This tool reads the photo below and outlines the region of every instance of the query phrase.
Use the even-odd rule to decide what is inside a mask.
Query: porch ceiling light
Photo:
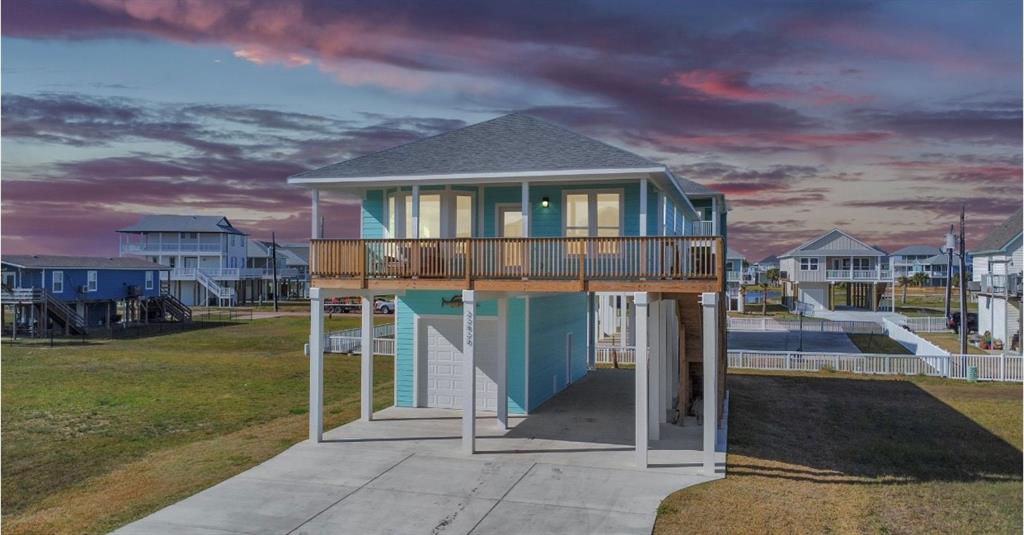
[[[544,209],[549,207],[550,203],[549,197],[543,197],[541,201],[541,205]]]

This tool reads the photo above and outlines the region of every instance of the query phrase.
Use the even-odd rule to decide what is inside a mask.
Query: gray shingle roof
[[[920,260],[921,264],[930,265],[943,265],[948,264],[949,259],[947,255],[941,253],[925,259]]]
[[[579,170],[584,169],[645,169],[665,167],[627,151],[577,133],[541,119],[521,113],[514,113],[462,128],[298,174],[292,178],[348,178],[514,172]]]
[[[161,215],[145,215],[134,225],[120,229],[117,232],[201,232],[228,233],[242,235],[246,234],[233,227],[225,216],[173,215]]]
[[[794,248],[779,256],[781,258],[808,256],[872,256],[881,257],[888,256],[885,251],[877,247],[869,245],[861,241],[849,234],[837,228],[834,228],[828,232],[808,241],[795,248]],[[811,246],[833,235],[844,236],[865,246],[864,248],[852,249],[829,249],[811,248]]]
[[[757,263],[763,266],[766,265],[779,265],[779,258],[775,255],[769,255]]]
[[[1000,250],[1016,237],[1022,234],[1022,215],[1024,215],[1024,209],[1018,209],[1014,214],[990,232],[986,238],[981,242],[973,252],[978,253],[997,251]]]
[[[931,256],[939,254],[939,249],[940,248],[926,245],[913,245],[904,247],[890,254],[893,256],[924,256],[926,255]]]
[[[142,259],[131,257],[99,257],[44,255],[6,255],[1,258],[3,263],[25,268],[42,269],[71,269],[75,268],[88,269],[156,270],[167,270],[167,267]]]
[[[677,177],[681,188],[688,195],[694,195],[698,196],[705,195],[722,195],[722,194],[701,184],[691,180],[679,177]]]
[[[727,254],[726,259],[745,259],[745,256],[741,253],[735,250],[730,247],[727,247]]]

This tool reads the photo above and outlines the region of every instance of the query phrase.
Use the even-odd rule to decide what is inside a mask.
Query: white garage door
[[[800,286],[800,301],[806,304],[812,305],[814,308],[819,310],[827,308],[827,289],[820,287],[806,287]]]
[[[426,354],[426,407],[460,409],[462,405],[461,393],[462,377],[462,355],[461,350],[462,316],[447,318],[420,318],[419,358]],[[497,364],[497,321],[492,318],[482,318],[477,316],[476,358],[477,372],[476,382],[477,406],[479,410],[497,411],[497,386],[494,380]]]

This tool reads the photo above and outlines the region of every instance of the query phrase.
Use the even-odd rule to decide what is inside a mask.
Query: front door
[[[520,205],[506,205],[498,208],[498,225],[497,232],[499,237],[506,238],[522,238],[522,215]],[[523,264],[523,258],[525,250],[525,243],[511,240],[503,244],[500,253],[502,257],[500,265],[504,268],[521,269]]]

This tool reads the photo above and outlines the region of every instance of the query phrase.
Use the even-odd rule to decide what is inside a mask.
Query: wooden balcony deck
[[[692,293],[725,291],[724,247],[722,237],[692,236],[659,236],[653,237],[580,238],[504,238],[357,240],[312,240],[310,255],[312,286],[325,288],[394,290],[421,289],[562,292],[598,291],[643,291]]]

